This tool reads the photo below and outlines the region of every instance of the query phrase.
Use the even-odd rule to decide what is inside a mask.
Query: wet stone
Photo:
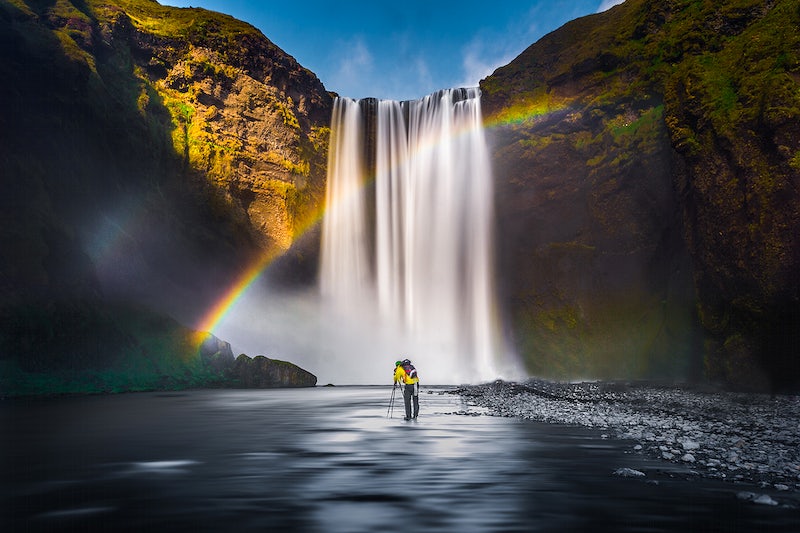
[[[607,438],[638,440],[633,452],[671,462],[677,461],[693,465],[701,476],[783,486],[797,492],[800,480],[800,398],[793,396],[698,391],[687,387],[632,383],[614,386],[603,382],[561,383],[532,379],[521,383],[497,381],[493,383],[465,387],[457,390],[469,403],[488,409],[490,413],[553,423],[574,424],[600,429]]]

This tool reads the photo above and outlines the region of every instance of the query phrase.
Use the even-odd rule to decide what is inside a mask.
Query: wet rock
[[[779,504],[767,494],[757,494],[750,492],[745,491],[737,492],[737,498],[743,500],[752,502],[757,504],[773,506],[777,506]]]
[[[688,439],[684,439],[681,443],[683,449],[688,451],[693,450],[697,450],[701,446],[696,442]]]
[[[603,387],[603,383],[557,383],[537,379],[518,384],[499,382],[462,388],[456,391],[471,404],[487,408],[489,414],[520,417],[544,422],[574,424],[601,429],[599,435],[636,441],[634,452],[669,461],[679,460],[696,468],[698,475],[715,479],[777,484],[797,490],[800,473],[800,403],[795,396],[772,396],[768,395],[701,391],[675,386],[658,386],[651,384],[632,384],[622,390]]]
[[[245,354],[241,354],[236,360],[233,370],[234,379],[239,386],[247,388],[270,388],[293,387],[312,387],[316,385],[317,379],[313,374],[291,363],[272,359],[259,355],[252,359]]]
[[[629,468],[620,468],[613,472],[613,476],[624,477],[641,478],[647,475],[643,472]]]

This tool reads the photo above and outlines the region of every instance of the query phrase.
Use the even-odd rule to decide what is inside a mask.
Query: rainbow
[[[216,328],[241,297],[270,265],[276,259],[281,256],[281,252],[272,251],[260,254],[245,267],[230,286],[216,302],[202,317],[198,322],[195,328],[198,334],[197,339],[197,345],[203,342]],[[324,210],[320,208],[303,224],[297,228],[295,240],[314,227],[322,218]]]
[[[484,129],[491,129],[500,127],[520,125],[530,121],[545,117],[551,114],[565,110],[568,106],[566,101],[559,101],[551,97],[546,97],[537,99],[533,99],[522,97],[507,107],[486,118],[484,124]]]
[[[200,332],[212,332],[239,298],[243,295],[252,284],[261,274],[273,259],[272,254],[263,254],[245,268],[223,295],[208,311],[201,319],[197,327]]]

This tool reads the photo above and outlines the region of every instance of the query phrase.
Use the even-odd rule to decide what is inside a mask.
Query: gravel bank
[[[580,425],[601,430],[604,437],[631,440],[631,451],[667,461],[684,464],[704,477],[753,483],[779,491],[800,492],[800,397],[700,391],[677,387],[611,382],[558,383],[539,380],[530,380],[522,383],[498,382],[460,388],[455,391],[473,405],[485,408],[491,415],[519,417],[543,422]]]

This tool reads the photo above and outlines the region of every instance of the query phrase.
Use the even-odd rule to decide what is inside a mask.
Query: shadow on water
[[[179,394],[139,394],[0,403],[0,420],[3,430],[2,531],[114,530],[235,531],[423,531],[800,531],[797,508],[761,506],[735,498],[742,486],[697,478],[685,469],[627,453],[628,443],[603,439],[598,431],[488,416],[454,396],[435,388],[423,389],[419,421],[402,421],[402,400],[396,401],[393,418],[387,418],[391,389],[384,387],[318,388],[314,389],[251,391],[195,391]],[[611,473],[624,466],[648,473],[641,479],[615,477]]]

